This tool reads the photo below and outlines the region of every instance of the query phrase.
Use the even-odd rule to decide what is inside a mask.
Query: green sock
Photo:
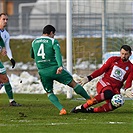
[[[74,91],[78,94],[85,98],[86,99],[90,99],[90,97],[81,85],[77,84],[74,88]]]
[[[54,105],[55,106],[60,110],[64,107],[60,104],[60,103],[57,97],[52,93],[48,94],[49,101],[50,100]]]
[[[13,95],[12,88],[10,84],[11,83],[5,83],[4,85],[6,93],[7,93],[9,99],[13,99]]]

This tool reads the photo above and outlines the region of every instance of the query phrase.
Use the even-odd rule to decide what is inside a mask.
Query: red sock
[[[83,106],[85,109],[89,107],[88,103],[84,103],[86,104],[83,104]]]
[[[100,93],[102,94],[99,94],[94,97],[98,102],[98,103],[104,101],[105,100],[104,95],[104,93]]]
[[[103,112],[108,112],[113,110],[112,105],[111,107],[111,103],[107,103],[102,106],[94,108],[93,112],[94,111],[96,113],[97,113],[100,112],[98,113]]]

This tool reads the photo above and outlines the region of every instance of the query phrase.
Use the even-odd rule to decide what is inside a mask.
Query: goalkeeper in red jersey
[[[128,97],[132,97],[132,93],[130,87],[131,89],[132,84],[133,74],[133,65],[129,60],[130,55],[131,57],[131,47],[127,45],[123,45],[120,49],[120,57],[116,56],[111,57],[105,62],[101,68],[93,72],[93,73],[86,77],[80,79],[80,84],[83,85],[97,77],[101,75],[103,75],[102,77],[98,82],[96,86],[97,92],[98,94],[93,98],[92,98],[85,103],[74,108],[73,108],[71,112],[74,113],[82,112],[87,113],[93,113],[106,112],[111,111],[117,108],[118,107],[113,106],[111,102],[112,97],[116,94],[120,94],[120,91],[122,87],[124,88],[123,91]],[[91,106],[104,101],[106,101],[106,103],[100,106],[94,108],[89,106]]]
[[[75,82],[69,72],[65,69],[64,68],[62,62],[62,56],[61,54],[59,42],[55,39],[54,38],[56,29],[51,25],[46,25],[43,29],[43,35],[35,39],[32,43],[31,53],[31,57],[35,60],[41,80],[44,89],[47,93],[48,99],[52,102],[54,106],[58,108],[60,111],[59,115],[65,115],[66,113],[66,111],[56,96],[53,92],[53,84],[54,80],[69,86],[73,88],[76,93],[80,95],[86,99],[90,99],[90,97],[81,85]]]

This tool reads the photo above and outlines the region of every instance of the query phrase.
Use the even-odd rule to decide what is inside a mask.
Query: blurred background
[[[68,0],[72,2],[72,40],[73,50],[72,48],[73,56],[73,68],[77,71],[80,63],[80,69],[84,65],[83,69],[87,68],[94,69],[98,68],[98,65],[102,63],[111,55],[107,52],[112,52],[119,51],[120,45],[127,44],[133,47],[133,1],[131,0],[72,0]],[[66,26],[67,28],[66,19],[66,4],[67,0],[28,0],[30,1],[24,0],[0,0],[0,12],[6,12],[9,16],[9,20],[7,29],[11,36],[11,46],[14,51],[14,55],[16,56],[16,59],[19,63],[20,61],[25,62],[31,61],[29,55],[25,56],[28,58],[22,58],[18,59],[19,55],[18,56],[17,52],[21,47],[21,51],[19,52],[20,54],[23,46],[29,50],[31,42],[36,36],[40,36],[42,33],[42,29],[45,25],[50,24],[54,25],[57,31],[56,38],[58,38],[61,45],[63,58],[66,59]],[[15,51],[16,45],[20,48]],[[21,39],[17,42],[20,37]],[[21,46],[17,45],[23,45]]]
[[[132,15],[133,7],[133,1],[131,0],[126,0],[128,1],[122,0],[82,0],[84,1],[76,0],[71,0],[72,4],[73,26],[73,34],[76,35],[88,35],[92,36],[96,34],[100,35],[102,30],[102,16],[103,10],[105,10],[106,20],[106,27],[107,35],[109,35],[115,33],[125,34],[126,33],[131,33],[131,32],[133,28],[132,24],[133,18],[132,20],[133,13]],[[65,34],[66,32],[66,0],[28,0],[30,1],[24,0],[0,0],[0,12],[7,12],[9,16],[9,20],[8,29],[9,30],[11,35],[25,34],[36,35],[40,35],[41,30],[43,26],[50,23],[51,24],[55,26],[59,34]]]

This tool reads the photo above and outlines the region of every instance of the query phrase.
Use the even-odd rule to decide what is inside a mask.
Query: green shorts
[[[53,81],[55,80],[61,83],[66,85],[70,83],[71,83],[71,82],[73,79],[72,75],[66,70],[64,68],[61,74],[56,74],[57,69],[58,67],[53,66],[48,68],[42,69],[40,69],[38,70],[41,80],[43,86],[45,91],[48,93],[52,93],[53,91],[53,83],[54,83]]]
[[[6,70],[1,61],[0,64],[0,74],[5,74],[6,72]]]

